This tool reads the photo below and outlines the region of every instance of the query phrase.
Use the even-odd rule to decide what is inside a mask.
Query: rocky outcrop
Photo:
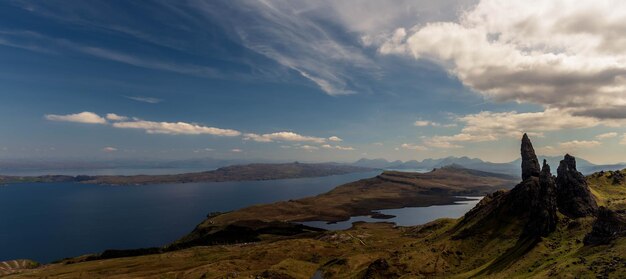
[[[530,199],[530,205],[531,203],[529,220],[525,227],[524,235],[532,236],[546,236],[555,230],[558,220],[557,213],[556,190],[556,185],[553,177],[550,171],[550,167],[544,159],[542,169],[538,180],[532,180],[537,182],[532,184]]]
[[[597,212],[597,217],[593,225],[592,231],[585,236],[584,241],[584,245],[597,245],[608,244],[618,237],[626,235],[626,219],[615,212],[604,207],[600,207]]]
[[[531,177],[538,177],[540,173],[540,168],[538,160],[531,142],[527,135],[528,134],[524,134],[522,138],[521,147],[521,156],[522,162],[521,166],[522,170],[522,180],[526,180]]]
[[[507,226],[512,223],[516,223],[523,227],[521,235],[523,239],[535,239],[546,236],[555,230],[558,221],[556,195],[556,184],[548,165],[544,160],[543,169],[539,169],[538,160],[531,142],[525,134],[522,139],[521,155],[522,159],[523,181],[517,185],[509,192],[497,192],[486,197],[473,209],[468,212],[458,226],[459,230],[454,238],[459,239],[479,234],[485,234],[489,231],[499,231],[499,226]]]
[[[612,185],[619,185],[624,184],[625,181],[626,183],[626,178],[624,174],[620,171],[609,171],[609,173],[608,178],[612,180],[611,181]]]
[[[587,216],[591,216],[595,214],[598,208],[597,204],[588,186],[584,176],[576,170],[576,162],[574,157],[566,154],[564,158],[560,163],[557,172],[556,187],[557,185],[557,205],[560,212],[565,215],[571,218],[577,218]]]
[[[390,278],[399,278],[400,276],[396,273],[392,271],[388,262],[384,259],[377,259],[368,266],[364,273],[362,277],[364,279]]]

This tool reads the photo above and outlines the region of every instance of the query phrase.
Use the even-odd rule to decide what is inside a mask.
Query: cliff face
[[[561,213],[571,218],[576,218],[593,215],[598,211],[598,206],[590,191],[584,176],[576,170],[576,162],[574,157],[566,153],[557,170],[558,175],[556,180],[557,190],[557,202],[559,210]]]

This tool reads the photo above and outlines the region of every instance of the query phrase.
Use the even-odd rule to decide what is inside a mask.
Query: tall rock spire
[[[522,173],[522,180],[525,180],[531,177],[539,177],[541,171],[539,163],[533,147],[531,142],[526,133],[523,136],[521,145]]]

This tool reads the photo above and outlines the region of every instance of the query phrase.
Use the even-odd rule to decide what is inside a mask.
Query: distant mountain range
[[[69,174],[74,175],[85,174],[92,175],[91,170],[106,169],[117,169],[122,170],[139,169],[137,174],[144,174],[145,169],[163,169],[162,173],[168,173],[167,169],[181,169],[191,172],[208,171],[228,166],[258,163],[265,163],[274,164],[288,162],[247,159],[249,160],[219,159],[207,157],[201,158],[174,160],[142,159],[102,160],[77,160],[31,159],[0,159],[0,175],[29,175],[52,174]],[[455,165],[465,168],[511,175],[520,175],[521,158],[511,162],[501,163],[488,162],[477,158],[461,157],[446,157],[446,158],[402,161],[390,161],[383,159],[368,159],[364,158],[352,163],[334,163],[330,162],[324,164],[347,165],[377,169],[394,170],[414,170],[419,169],[428,171],[446,166]],[[620,170],[626,168],[626,163],[602,165],[597,165],[581,158],[577,158],[578,170],[584,174],[588,174],[602,170]],[[540,161],[545,158],[551,166],[557,167],[563,156],[539,156]],[[43,170],[35,173],[41,174],[28,174],[38,170]],[[119,174],[128,174],[121,170]],[[114,170],[112,174],[118,174]]]
[[[403,162],[399,160],[393,161],[388,161],[384,159],[369,159],[363,158],[351,164],[355,166],[382,169],[395,169],[399,170],[408,169],[418,169],[429,170],[446,166],[455,165],[465,168],[490,172],[500,173],[512,175],[520,175],[521,158],[511,162],[503,163],[494,163],[475,158],[463,157],[450,157],[435,159],[425,159],[422,161],[412,160]],[[581,158],[576,158],[578,170],[584,174],[588,174],[602,170],[620,170],[626,168],[626,163],[603,165],[597,165]],[[563,158],[562,156],[538,156],[540,161],[546,159],[549,165],[557,167]]]

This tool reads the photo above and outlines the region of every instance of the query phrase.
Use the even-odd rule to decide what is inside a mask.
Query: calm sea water
[[[172,242],[189,232],[206,217],[207,213],[215,211],[228,211],[260,203],[267,203],[310,196],[325,192],[341,184],[378,175],[378,171],[325,177],[266,181],[208,183],[172,184],[137,186],[105,186],[64,183],[16,184],[0,187],[0,260],[26,258],[45,263],[67,257],[100,252],[106,249],[124,249],[159,246]]]
[[[388,215],[394,215],[394,218],[386,219],[375,219],[368,216],[355,216],[346,221],[334,223],[330,223],[319,221],[302,222],[302,224],[314,227],[323,228],[329,230],[342,230],[350,228],[354,222],[362,221],[365,222],[393,222],[397,225],[402,226],[411,226],[423,224],[439,218],[458,218],[462,216],[476,205],[483,197],[463,197],[471,200],[467,201],[460,201],[450,205],[437,205],[426,207],[409,207],[397,209],[379,210],[379,212]]]
[[[27,176],[33,176],[48,175],[52,174],[57,175],[70,175],[74,176],[79,175],[137,175],[141,174],[148,175],[179,174],[184,173],[210,171],[211,169],[197,167],[199,168],[105,168],[95,169],[91,168],[81,169],[4,169],[0,168],[0,175]]]

